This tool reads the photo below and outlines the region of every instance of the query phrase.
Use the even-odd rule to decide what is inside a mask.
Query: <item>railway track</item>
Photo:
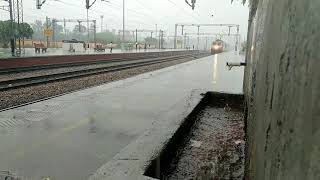
[[[11,73],[11,74],[31,71],[48,69],[61,68],[66,67],[79,66],[99,64],[103,64],[111,62],[117,62],[134,60],[138,60],[150,58],[161,57],[165,57],[177,55],[192,54],[197,54],[202,52],[194,50],[190,50],[188,51],[170,51],[156,52],[126,53],[104,54],[82,55],[74,55],[70,56],[66,55],[58,56],[45,56],[31,57],[19,58],[1,59],[0,64],[0,75],[5,75]]]
[[[42,84],[57,81],[65,80],[69,79],[82,77],[87,76],[104,73],[106,73],[123,70],[150,65],[166,62],[171,61],[187,58],[196,58],[196,56],[191,54],[187,55],[183,55],[164,57],[156,58],[152,58],[145,61],[140,62],[136,62],[130,63],[130,61],[127,63],[105,67],[96,68],[80,70],[71,71],[51,74],[45,75],[41,75],[23,78],[19,78],[1,81],[0,82],[0,91],[15,89],[28,86],[32,86],[38,84]],[[47,69],[47,66],[43,67]],[[39,68],[35,69],[39,71]]]

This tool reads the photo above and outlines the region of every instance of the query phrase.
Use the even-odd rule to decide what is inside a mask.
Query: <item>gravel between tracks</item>
[[[105,83],[123,79],[144,73],[167,67],[186,62],[193,60],[194,59],[181,59],[177,60],[151,65],[120,71],[109,73],[94,75],[86,77],[72,79],[44,84],[35,85],[35,86],[19,88],[0,92],[0,110],[3,109],[8,108],[19,105],[57,95],[72,91],[78,90],[87,87],[99,85]]]

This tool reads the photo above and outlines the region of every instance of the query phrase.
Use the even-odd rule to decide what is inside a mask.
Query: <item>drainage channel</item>
[[[159,155],[151,161],[144,174],[146,176],[159,179],[243,179],[244,173],[244,126],[243,95],[237,95],[208,92],[201,101],[189,115],[164,147]]]

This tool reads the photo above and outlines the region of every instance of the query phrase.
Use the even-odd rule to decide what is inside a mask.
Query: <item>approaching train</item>
[[[224,42],[222,40],[218,39],[212,43],[211,50],[211,54],[215,54],[222,53],[224,50]]]

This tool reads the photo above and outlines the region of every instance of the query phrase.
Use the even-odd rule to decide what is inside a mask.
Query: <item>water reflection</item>
[[[96,120],[92,117],[90,117],[89,126],[89,133],[96,133],[97,131]]]
[[[216,54],[214,55],[213,70],[213,84],[216,84],[217,82],[218,67],[218,60],[217,62],[218,58],[218,54]]]

